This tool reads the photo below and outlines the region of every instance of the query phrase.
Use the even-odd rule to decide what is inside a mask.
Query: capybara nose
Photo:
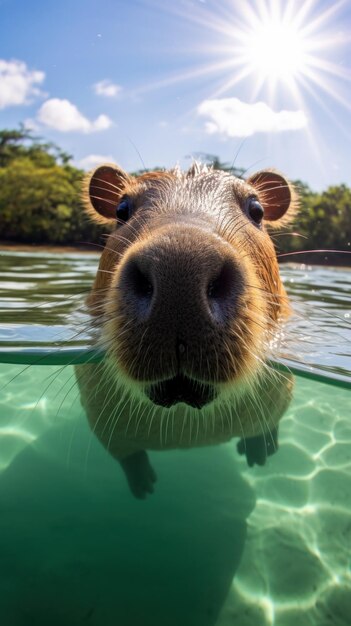
[[[153,325],[155,331],[165,332],[167,325],[170,332],[186,328],[196,328],[196,324],[215,325],[223,325],[232,321],[238,296],[242,290],[242,275],[232,251],[206,233],[201,243],[189,240],[189,232],[183,236],[167,237],[139,247],[129,255],[122,268],[119,283],[122,305],[130,320],[136,322],[146,322]]]

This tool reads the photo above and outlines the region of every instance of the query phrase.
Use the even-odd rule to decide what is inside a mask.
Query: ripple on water
[[[311,455],[306,452],[297,444],[292,441],[284,441],[280,444],[278,453],[272,456],[264,467],[255,467],[252,473],[256,478],[267,477],[282,474],[285,476],[294,477],[307,477],[314,471],[314,463]]]
[[[320,502],[320,501],[328,503],[331,507],[335,505],[343,507],[345,504],[350,507],[351,497],[351,486],[350,473],[343,470],[331,469],[328,468],[319,470],[311,480],[311,484],[310,489],[312,501]]]
[[[275,502],[279,505],[284,507],[297,508],[305,506],[308,502],[309,494],[308,482],[305,480],[298,480],[295,478],[287,476],[272,476],[267,480],[263,479],[260,488],[260,493],[263,498],[270,501]]]
[[[318,619],[317,626],[347,626],[350,624],[351,608],[351,584],[338,586],[332,586],[317,603]]]
[[[332,445],[327,448],[322,454],[322,459],[326,465],[331,468],[340,469],[347,469],[351,470],[351,441],[347,441],[343,442],[336,442]]]
[[[332,438],[330,432],[322,432],[313,428],[311,428],[308,422],[308,415],[305,414],[304,418],[303,423],[299,423],[298,433],[299,439],[299,445],[304,451],[308,456],[319,454],[321,450],[327,446],[332,442]],[[297,410],[293,417],[297,420]],[[296,437],[296,430],[295,435]]]
[[[338,626],[351,626],[351,614],[351,429],[349,392],[297,378],[294,401],[280,425],[280,447],[278,453],[269,459],[267,467],[243,470],[256,492],[256,506],[249,518],[248,536],[242,561],[217,626],[230,626],[237,623],[241,626]]]
[[[304,602],[316,593],[316,590],[328,581],[329,576],[317,554],[313,552],[304,537],[302,527],[298,533],[293,527],[288,518],[284,523],[263,530],[257,529],[252,533],[246,546],[248,556],[247,563],[243,562],[238,577],[238,585],[261,595],[268,595],[274,603],[290,602],[298,598],[300,602]]]

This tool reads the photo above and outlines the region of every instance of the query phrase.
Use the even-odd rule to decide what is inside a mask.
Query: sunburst
[[[227,24],[225,28],[226,38],[232,39],[231,53],[234,57],[233,68],[242,69],[239,73],[228,78],[221,88],[222,92],[229,89],[246,77],[252,77],[255,96],[266,87],[273,98],[278,89],[286,87],[298,102],[304,90],[316,93],[315,89],[324,91],[342,101],[341,95],[335,88],[334,78],[350,80],[351,74],[349,70],[330,60],[330,56],[339,48],[349,40],[349,36],[342,33],[339,28],[334,31],[333,25],[345,2],[339,2],[320,13],[318,3],[312,0],[302,3],[297,8],[297,3],[280,0],[258,1],[251,3],[242,3],[239,20],[231,27]],[[349,106],[346,98],[342,104]]]
[[[342,95],[341,82],[351,80],[351,72],[340,63],[332,60],[344,45],[350,42],[350,36],[340,28],[340,19],[346,2],[343,0],[321,10],[317,0],[309,0],[299,3],[293,0],[256,0],[238,3],[233,0],[227,0],[215,9],[208,5],[185,1],[180,7],[175,3],[167,6],[167,11],[177,12],[178,16],[201,27],[203,43],[195,42],[187,51],[207,60],[183,71],[142,87],[139,91],[146,91],[186,81],[207,80],[212,97],[230,94],[239,83],[249,80],[252,87],[252,100],[262,91],[267,89],[269,101],[273,100],[278,91],[286,90],[300,105],[304,91],[318,99],[323,91],[349,108],[348,99]],[[164,10],[164,4],[158,7]]]
[[[240,60],[250,73],[256,74],[262,83],[268,81],[275,86],[280,81],[290,84],[306,72],[310,62],[309,51],[309,41],[298,24],[296,19],[291,21],[284,16],[266,14],[263,19],[256,18],[251,26],[244,35],[236,33],[236,38],[240,40]]]

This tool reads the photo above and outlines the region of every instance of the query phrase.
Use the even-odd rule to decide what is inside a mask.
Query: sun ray
[[[202,29],[206,43],[201,46],[195,41],[190,51],[209,60],[178,74],[144,87],[142,91],[155,89],[185,81],[209,77],[218,73],[217,83],[221,73],[227,74],[212,96],[230,94],[241,81],[252,80],[255,98],[266,89],[272,102],[282,85],[297,103],[297,94],[306,85],[300,78],[305,77],[341,104],[348,107],[348,103],[327,79],[333,77],[346,82],[351,80],[351,72],[329,58],[335,51],[351,42],[351,34],[340,31],[340,24],[336,29],[337,19],[347,4],[346,0],[340,0],[320,10],[317,0],[307,0],[299,5],[293,0],[255,0],[251,2],[237,3],[233,0],[228,0],[219,5],[215,13],[209,5],[199,4],[196,10],[190,10],[190,2],[174,3],[164,8],[164,3],[156,2],[155,6],[185,20],[190,21]]]
[[[342,127],[339,112],[334,110],[335,103],[347,111],[351,110],[351,104],[345,94],[351,79],[351,72],[345,60],[350,49],[351,33],[346,30],[345,10],[349,0],[338,0],[331,5],[326,3],[322,6],[318,0],[309,0],[299,3],[294,0],[255,0],[239,3],[234,0],[225,0],[215,6],[211,1],[196,3],[196,9],[193,0],[185,0],[181,3],[163,3],[159,0],[151,0],[158,10],[173,14],[177,18],[193,23],[195,30],[191,43],[178,49],[184,61],[190,54],[191,66],[185,63],[185,69],[138,88],[134,91],[137,95],[156,90],[180,85],[184,82],[192,83],[196,95],[202,94],[202,101],[239,99],[244,102],[265,104],[278,113],[286,110],[290,113],[303,115],[307,121],[302,127],[313,160],[322,172],[326,169],[325,153],[328,148],[315,121],[315,102],[323,115],[327,116],[338,128]],[[181,117],[191,121],[199,113],[199,97]],[[272,150],[276,144],[276,135],[273,131],[267,138]],[[348,130],[343,130],[344,135],[349,136]]]
[[[233,67],[233,60],[228,58],[211,64],[207,63],[199,65],[187,70],[145,85],[140,86],[133,91],[133,95],[139,95],[147,92],[166,87],[205,76],[206,77],[212,74],[216,74],[224,70],[227,70]],[[239,65],[237,62],[235,65]]]
[[[319,94],[317,90],[309,81],[304,78],[301,78],[304,88],[317,103],[318,105],[326,114],[332,121],[340,130],[343,134],[347,136],[351,139],[351,133],[339,119],[337,115],[327,106],[323,97]],[[347,101],[341,103],[346,107],[351,108],[351,106]]]

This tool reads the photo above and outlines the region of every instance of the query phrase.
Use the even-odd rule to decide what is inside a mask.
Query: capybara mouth
[[[217,395],[213,386],[208,384],[198,382],[182,375],[178,375],[170,379],[153,384],[146,390],[146,392],[151,401],[158,405],[165,407],[170,407],[178,403],[182,402],[195,408],[200,409],[213,400]]]

